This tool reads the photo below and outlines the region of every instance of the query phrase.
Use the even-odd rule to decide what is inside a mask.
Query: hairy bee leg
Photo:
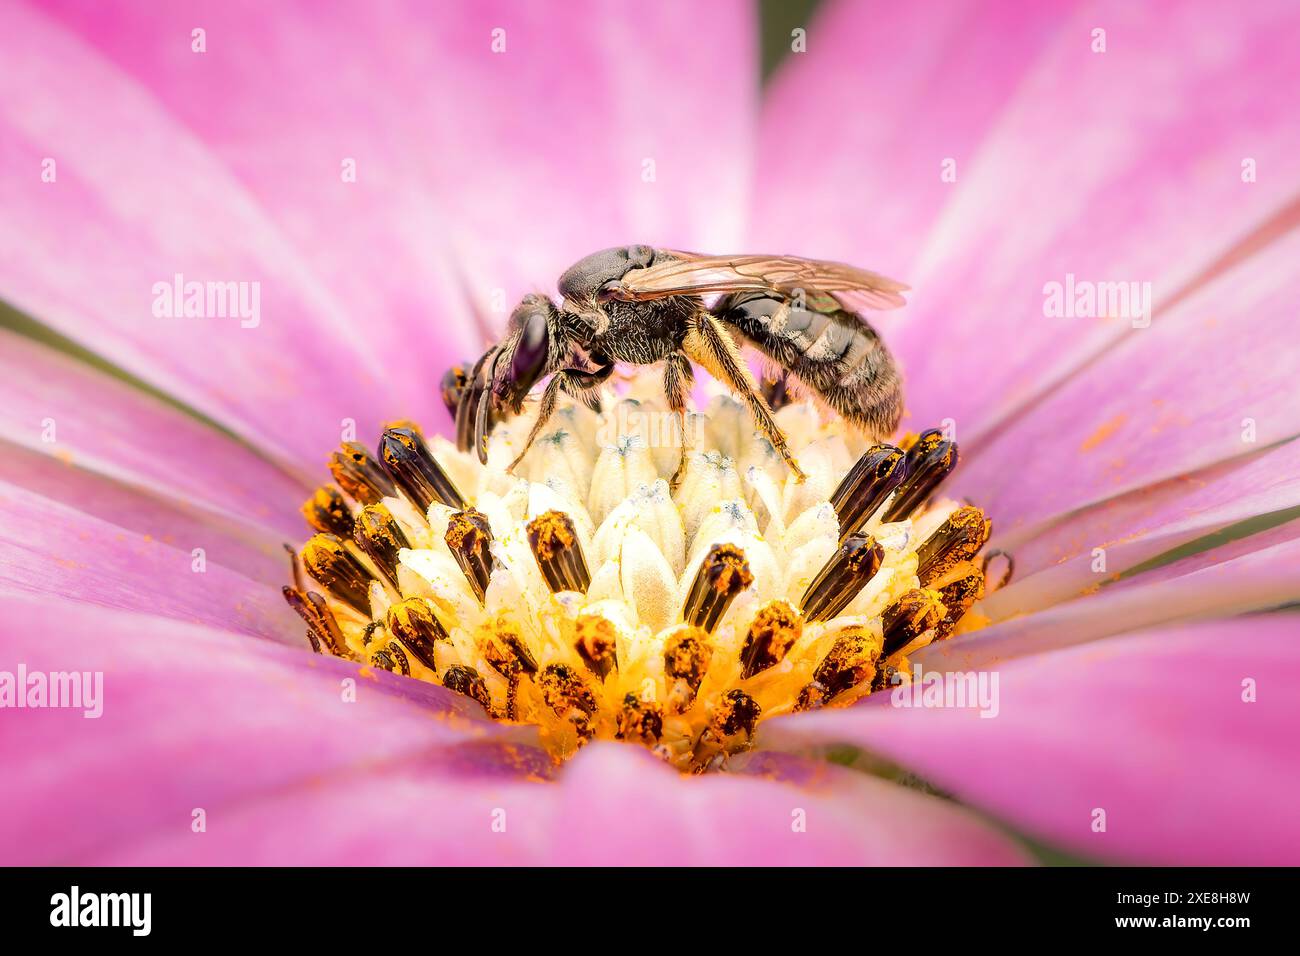
[[[678,467],[670,481],[670,489],[676,491],[685,470],[689,449],[686,427],[686,404],[694,379],[694,373],[689,359],[685,353],[678,352],[668,356],[665,362],[664,383],[665,395],[670,409],[677,416],[681,446],[681,453]]]
[[[594,371],[573,368],[561,369],[554,374],[543,393],[538,415],[522,449],[505,471],[510,475],[522,461],[556,409],[559,394],[561,391],[585,401],[585,393],[597,388],[607,380],[613,372],[615,365],[611,363]]]
[[[683,344],[684,352],[730,388],[748,407],[757,429],[774,447],[799,482],[805,481],[806,476],[789,450],[786,439],[776,422],[751,373],[741,358],[734,342],[726,330],[712,314],[701,311],[694,318]]]

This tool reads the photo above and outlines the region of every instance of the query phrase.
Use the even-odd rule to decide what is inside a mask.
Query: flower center
[[[992,528],[980,509],[935,498],[936,489],[958,463],[957,445],[935,429],[895,445],[868,444],[806,402],[783,404],[776,414],[808,477],[800,483],[766,441],[753,433],[740,405],[724,395],[687,421],[690,455],[681,483],[670,490],[682,438],[676,417],[656,401],[644,374],[621,400],[608,394],[601,413],[575,402],[563,406],[514,474],[507,471],[532,424],[531,412],[497,424],[490,436],[487,464],[409,423],[394,424],[381,435],[377,459],[361,444],[345,442],[328,463],[335,483],[319,487],[302,509],[315,534],[294,556],[294,584],[283,593],[305,622],[312,649],[443,686],[476,702],[496,719],[534,724],[557,760],[597,737],[640,743],[686,772],[713,769],[752,744],[759,722],[774,715],[848,703],[910,677],[909,654],[979,623],[969,609],[984,595],[985,572],[979,556]]]

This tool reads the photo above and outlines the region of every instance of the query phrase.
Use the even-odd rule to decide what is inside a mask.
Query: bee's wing
[[[891,309],[906,304],[901,294],[910,287],[879,274],[840,263],[785,256],[762,255],[714,256],[671,250],[659,250],[655,259],[665,259],[648,267],[629,271],[610,293],[616,298],[635,301],[679,295],[764,291],[795,297],[802,292],[807,309],[830,311],[840,307],[853,312],[867,309]]]

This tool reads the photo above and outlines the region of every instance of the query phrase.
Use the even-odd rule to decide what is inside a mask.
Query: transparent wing
[[[774,292],[793,298],[802,293],[807,307],[821,312],[841,308],[854,312],[870,309],[891,309],[904,305],[906,301],[900,293],[908,290],[908,286],[873,272],[844,264],[787,256],[760,255],[712,256],[673,250],[657,250],[655,265],[629,272],[607,292],[614,298],[636,301],[679,295],[764,291]]]

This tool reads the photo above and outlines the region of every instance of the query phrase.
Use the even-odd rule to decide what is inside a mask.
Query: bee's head
[[[476,449],[481,460],[486,460],[486,434],[494,419],[507,411],[521,413],[524,400],[537,382],[560,365],[566,351],[555,306],[545,296],[531,295],[525,297],[511,315],[504,338],[485,352],[462,381],[457,381],[453,370],[444,379],[444,390],[450,394],[449,407],[455,402],[458,446],[463,450]]]
[[[511,315],[506,335],[487,373],[494,404],[509,409],[516,414],[521,413],[523,401],[537,381],[558,366],[563,351],[554,319],[555,307],[547,297],[530,294],[524,298]]]
[[[612,299],[611,290],[629,270],[650,266],[653,262],[656,250],[644,244],[606,249],[589,255],[576,263],[563,273],[558,282],[559,291],[564,298],[578,304],[592,304]]]

